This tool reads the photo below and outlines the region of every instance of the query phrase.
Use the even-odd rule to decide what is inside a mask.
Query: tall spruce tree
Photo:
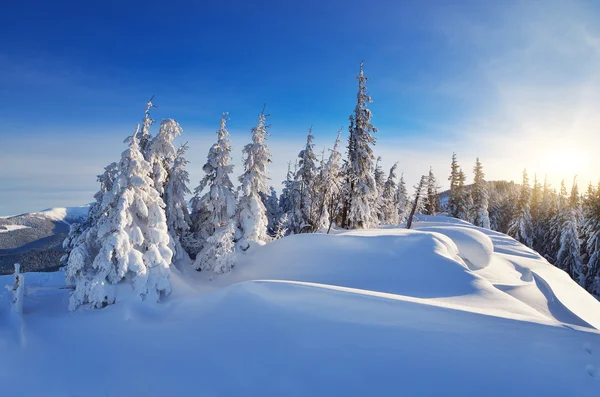
[[[441,205],[438,193],[438,188],[437,181],[434,175],[431,166],[430,168],[427,181],[427,199],[425,205],[425,213],[428,215],[436,215],[441,209]]]
[[[207,241],[215,232],[228,225],[235,214],[236,208],[236,193],[230,177],[233,171],[233,166],[231,162],[231,145],[226,125],[228,118],[228,113],[223,113],[220,122],[220,127],[216,132],[218,141],[210,147],[206,162],[203,167],[205,175],[194,191],[194,196],[191,201],[192,207],[192,223],[195,240],[195,253],[203,249]],[[198,262],[195,266],[201,266]]]
[[[407,229],[410,229],[415,218],[415,215],[422,213],[424,211],[427,198],[427,176],[423,175],[418,185],[415,186],[415,191],[412,204],[410,213],[408,217],[407,224]]]
[[[396,195],[396,199],[398,216],[398,223],[402,223],[406,221],[408,216],[410,202],[409,204],[408,194],[405,182],[402,174],[401,174]]]
[[[462,210],[461,206],[460,179],[460,167],[458,164],[456,153],[453,153],[452,157],[451,168],[451,173],[448,179],[450,182],[450,186],[448,204],[448,212],[450,216],[457,218],[459,217]]]
[[[269,193],[267,166],[270,161],[271,155],[266,144],[267,133],[266,116],[263,110],[259,116],[257,126],[252,129],[252,142],[246,145],[243,150],[244,156],[244,173],[238,178],[241,184],[237,210],[237,222],[240,233],[239,245],[242,250],[248,249],[252,243],[262,244],[268,242],[270,238],[267,233],[268,220],[265,207],[261,200],[260,193]]]
[[[488,229],[490,228],[490,223],[488,207],[489,199],[487,184],[484,179],[485,175],[483,171],[483,166],[477,157],[474,169],[474,182],[472,190],[473,206],[473,225]]]
[[[397,191],[398,189],[396,181],[396,171],[398,163],[395,163],[390,169],[387,180],[384,184],[381,200],[381,223],[393,225],[398,223],[398,214]]]
[[[560,235],[560,246],[555,265],[568,273],[572,278],[580,283],[580,285],[585,286],[585,280],[583,270],[583,265],[581,261],[580,254],[579,224],[580,218],[580,202],[576,179],[573,183],[570,197],[567,205],[564,209],[563,222]]]
[[[529,247],[532,247],[533,241],[533,234],[532,221],[530,211],[530,207],[531,193],[527,173],[525,169],[523,172],[523,180],[517,204],[515,216],[512,221],[509,227],[508,234],[513,237],[518,241]]]
[[[366,106],[373,101],[367,92],[366,82],[368,78],[364,76],[363,65],[361,61],[359,75],[357,76],[358,86],[357,103],[353,114],[350,118],[349,132],[348,155],[349,205],[346,227],[351,228],[368,228],[376,222],[376,209],[373,205],[377,195],[377,190],[374,175],[374,155],[371,147],[375,142],[375,138],[372,134],[378,131],[371,123],[372,112]]]
[[[316,195],[314,190],[315,186],[315,180],[317,176],[317,159],[314,150],[314,138],[311,127],[308,132],[307,140],[304,149],[298,154],[299,162],[299,168],[296,174],[296,178],[300,192],[300,199],[299,206],[300,208],[299,231],[305,231],[312,232],[318,228],[318,221],[315,216],[313,203]]]

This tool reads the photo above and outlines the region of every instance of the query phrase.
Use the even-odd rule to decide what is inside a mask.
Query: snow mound
[[[488,266],[491,262],[494,249],[493,243],[489,237],[480,231],[473,228],[469,228],[458,226],[417,226],[417,230],[422,231],[426,231],[444,234],[450,238],[458,247],[459,255],[462,259],[466,260],[470,268],[474,270],[478,269],[482,269]]]

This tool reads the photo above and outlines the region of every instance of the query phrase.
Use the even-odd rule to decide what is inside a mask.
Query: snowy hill
[[[127,301],[99,310],[67,312],[68,291],[48,287],[64,285],[62,273],[26,273],[26,285],[30,286],[22,320],[9,311],[7,296],[0,299],[0,384],[7,395],[86,396],[124,395],[275,396],[387,395],[428,396],[452,395],[469,396],[597,396],[600,392],[600,304],[564,273],[509,237],[445,217],[432,217],[415,224],[416,230],[393,228],[343,232],[334,235],[310,234],[287,237],[244,254],[233,272],[218,277],[200,273],[172,274],[173,294],[162,305]],[[2,276],[0,286],[12,282],[10,276]]]
[[[24,266],[25,271],[57,270],[59,258],[64,254],[62,250],[62,243],[69,231],[70,224],[84,220],[89,209],[89,205],[81,207],[53,208],[42,211],[10,216],[0,217],[0,274],[7,274],[12,271],[13,263],[18,262]]]

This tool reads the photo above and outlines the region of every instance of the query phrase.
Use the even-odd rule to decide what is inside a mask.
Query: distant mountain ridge
[[[68,234],[72,223],[84,221],[89,209],[89,205],[80,207],[64,207],[52,208],[41,211],[0,218],[0,274],[12,273],[14,263],[20,263],[24,272],[35,271],[52,271],[58,269],[60,257],[66,252],[62,249],[62,242]]]

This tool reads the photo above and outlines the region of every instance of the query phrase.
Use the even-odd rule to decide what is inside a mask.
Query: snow
[[[23,229],[30,228],[29,226],[21,225],[0,225],[0,233],[6,233],[17,230]]]
[[[34,215],[42,216],[54,221],[62,221],[67,223],[80,222],[84,220],[87,216],[90,206],[86,205],[87,206],[71,207],[61,207],[51,208],[38,212],[31,213]]]
[[[0,297],[0,385],[6,395],[90,396],[123,395],[275,396],[388,395],[429,396],[449,395],[472,396],[508,396],[531,395],[558,396],[598,396],[600,388],[600,304],[562,272],[510,237],[444,217],[424,217],[414,224],[415,230],[390,228],[340,232],[334,235],[308,234],[289,236],[239,254],[233,271],[217,276],[203,272],[181,275],[174,269],[171,278],[173,293],[161,304],[127,300],[100,310],[68,311],[68,290],[62,289],[64,273],[28,273],[22,322],[10,311],[8,294]],[[0,291],[14,279],[10,276],[0,277]],[[154,363],[156,376],[148,376],[148,363]]]

